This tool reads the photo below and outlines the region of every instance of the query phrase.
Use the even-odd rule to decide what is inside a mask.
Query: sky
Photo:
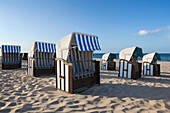
[[[170,0],[0,0],[0,45],[5,44],[22,45],[22,52],[28,52],[30,47],[34,41],[39,41],[56,43],[61,39],[69,34],[73,32],[78,32],[96,35],[99,37],[99,42],[102,50],[97,52],[112,52],[119,53],[122,49],[130,47],[137,46],[142,48],[144,53],[156,52],[163,53],[170,53]]]

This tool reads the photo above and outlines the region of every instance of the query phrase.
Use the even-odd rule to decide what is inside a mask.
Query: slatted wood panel
[[[70,92],[70,88],[68,87],[70,87],[69,78],[70,80],[69,75],[69,66],[65,64],[64,63],[63,61],[59,60],[55,61],[57,62],[56,65],[56,71],[57,69],[56,74],[56,80],[57,84],[56,82],[56,88],[57,88],[64,91],[69,92]]]
[[[35,64],[35,68],[40,68],[38,69],[43,68],[53,68],[54,66],[54,54],[56,53],[48,53],[36,51],[34,52]]]
[[[107,69],[108,64],[107,61],[102,61],[101,65],[102,63],[102,70],[107,70],[108,68]]]
[[[125,60],[120,60],[119,63],[119,77],[128,78],[132,78],[132,64]]]
[[[89,76],[93,76],[94,71],[95,73],[94,63],[92,61],[92,56],[93,52],[91,51],[80,51],[75,47],[73,48],[69,51],[68,60],[66,60],[70,63],[73,63],[73,75],[75,75],[74,79],[78,79]]]
[[[148,62],[144,62],[143,65],[143,75],[153,76],[153,72],[154,74],[153,70],[154,72],[153,65]]]
[[[34,75],[34,59],[28,58],[28,75]]]
[[[3,57],[2,63],[5,64],[15,64],[20,63],[21,59],[20,61],[20,54],[18,53],[2,53],[2,59]]]

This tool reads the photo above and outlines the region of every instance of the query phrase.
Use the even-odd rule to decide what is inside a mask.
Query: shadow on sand
[[[79,94],[86,95],[99,96],[114,97],[123,98],[127,97],[134,98],[139,98],[148,99],[157,100],[164,99],[162,100],[166,99],[170,100],[170,88],[160,87],[141,86],[135,85],[119,84],[110,84],[104,83],[97,87],[98,86],[95,86]]]

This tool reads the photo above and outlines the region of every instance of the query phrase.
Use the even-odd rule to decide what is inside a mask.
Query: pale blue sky
[[[168,0],[102,0],[0,0],[0,44],[18,44],[22,46],[22,51],[27,52],[34,41],[44,41],[56,43],[62,38],[72,32],[79,32],[91,34],[99,36],[99,39],[102,50],[101,52],[120,52],[120,50],[128,47],[137,46],[143,48],[143,52],[151,52],[170,53],[170,1]]]

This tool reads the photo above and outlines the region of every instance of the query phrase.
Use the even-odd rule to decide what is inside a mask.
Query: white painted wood
[[[69,69],[68,65],[65,65],[65,89],[66,87],[65,91],[68,92],[69,92]]]
[[[62,61],[61,62],[61,76],[65,77],[64,76],[64,65]],[[64,90],[64,84],[65,86],[64,82],[64,79],[61,79],[61,90]]]
[[[65,79],[62,78],[61,81],[61,90],[65,91],[64,90],[64,84],[65,86],[64,81]]]
[[[102,70],[106,70],[107,69],[106,66],[106,64],[107,66],[106,61],[102,61]]]
[[[57,60],[57,88],[60,89],[61,89],[60,86],[60,76],[59,78],[60,74],[60,68],[61,68],[59,64],[59,60]]]
[[[132,68],[132,64],[128,64],[128,78],[131,78]]]
[[[147,62],[147,69],[150,69],[150,66]]]
[[[150,75],[153,76],[153,65],[151,65],[150,70]]]
[[[151,69],[150,68],[150,65],[148,63],[147,65],[147,69]],[[147,75],[150,75],[150,71],[148,70],[147,71]]]
[[[106,62],[106,65],[105,70],[109,69],[108,68],[108,62]]]
[[[34,60],[33,59],[29,62],[31,62],[31,69],[30,67],[31,71],[30,69],[30,74],[33,75],[33,71],[34,63],[33,64]]]
[[[124,69],[127,69],[127,62],[125,60],[124,65]]]
[[[127,71],[124,71],[124,77],[125,79],[127,75]]]
[[[144,63],[144,68],[143,69],[144,71],[144,75],[146,75],[146,63]]]
[[[121,77],[122,77],[123,67],[123,61],[120,61],[120,74],[119,72],[120,76]]]
[[[33,60],[29,58],[28,59],[28,75],[33,75]]]

